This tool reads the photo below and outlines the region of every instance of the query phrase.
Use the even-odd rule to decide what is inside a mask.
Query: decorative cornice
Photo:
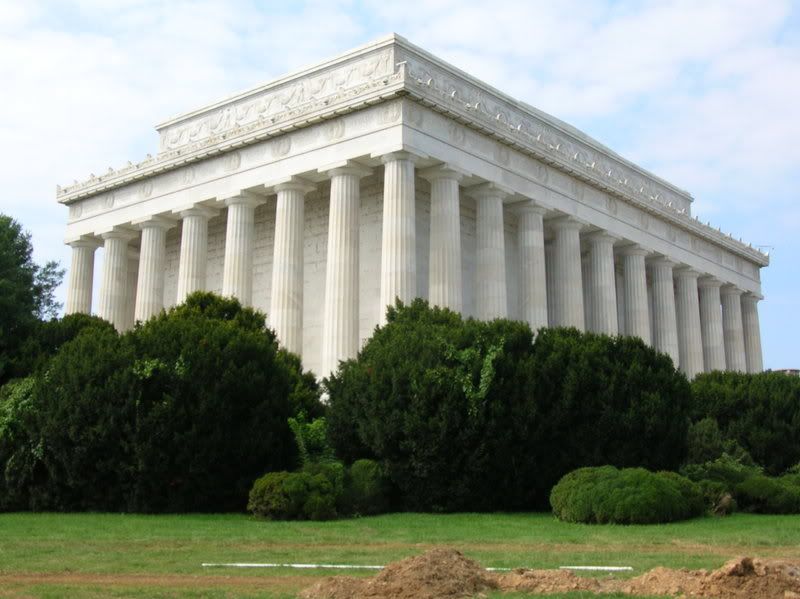
[[[286,76],[268,84],[162,123],[157,128],[160,134],[160,152],[143,160],[75,184],[57,188],[58,201],[65,204],[250,144],[400,96],[405,95],[495,139],[708,240],[763,267],[770,263],[767,255],[690,217],[691,195],[635,165],[569,125],[526,104],[517,101],[440,60],[397,35],[391,35],[330,60]]]

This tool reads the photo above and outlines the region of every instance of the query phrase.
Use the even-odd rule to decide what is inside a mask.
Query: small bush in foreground
[[[324,474],[312,474],[308,472],[288,472],[283,471],[269,473],[256,480],[250,492],[248,510],[257,516],[278,520],[324,520],[336,517],[336,494],[334,486]]]
[[[654,473],[641,468],[619,469],[611,466],[578,469],[564,476],[552,490],[550,498],[553,511],[559,519],[571,522],[596,523],[640,524],[671,522],[701,515],[704,509],[701,489],[694,483],[674,473]]]

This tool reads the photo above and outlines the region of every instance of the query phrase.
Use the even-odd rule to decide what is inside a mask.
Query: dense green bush
[[[184,303],[120,336],[110,326],[90,326],[65,343],[34,379],[24,410],[0,410],[23,415],[4,428],[14,434],[0,435],[0,459],[6,454],[3,486],[8,500],[32,509],[168,511],[224,511],[241,509],[254,478],[265,469],[278,470],[294,467],[298,458],[287,421],[296,405],[306,405],[313,412],[321,412],[315,386],[303,387],[308,378],[291,355],[279,350],[274,334],[265,326],[263,314],[242,307],[237,301],[198,293]],[[12,448],[5,442],[13,437]]]
[[[637,339],[586,334],[573,329],[542,329],[535,339],[526,324],[508,321],[478,322],[416,300],[412,305],[389,308],[386,325],[377,329],[355,360],[347,362],[328,380],[330,436],[340,458],[350,461],[360,458],[377,459],[399,491],[405,510],[473,510],[528,509],[545,505],[551,487],[563,474],[583,465],[643,466],[652,469],[676,469],[685,455],[690,388],[684,376],[675,370],[670,360]]]
[[[550,500],[554,513],[559,519],[570,522],[636,524],[660,523],[681,520],[701,515],[705,510],[701,489],[694,483],[676,474],[669,472],[654,473],[641,468],[618,469],[611,466],[582,468],[565,475],[551,491]]]
[[[728,439],[723,436],[715,419],[707,417],[691,424],[688,429],[687,446],[687,464],[700,464],[712,461],[726,454],[745,464],[751,465],[755,464],[748,452],[738,443],[732,439]]]
[[[714,372],[700,375],[692,382],[693,400],[692,417],[695,422],[710,417],[717,422],[723,438],[733,440],[744,448],[759,465],[763,466],[768,474],[780,475],[793,465],[800,461],[800,378],[780,373],[770,372],[747,374],[731,372]]]
[[[739,484],[751,476],[763,474],[760,467],[742,462],[741,460],[727,454],[724,454],[718,458],[701,464],[689,464],[680,469],[680,474],[693,481],[698,482],[705,480],[723,483],[730,492]]]
[[[269,473],[256,480],[250,492],[248,504],[248,510],[257,516],[278,520],[294,520],[299,519],[324,520],[336,517],[336,491],[330,480],[322,473],[313,474],[305,471],[291,472],[282,471]]]
[[[748,478],[736,486],[735,493],[738,503],[742,509],[759,513],[778,514],[800,514],[800,486],[793,479],[785,477],[770,477],[762,475],[756,475]]]
[[[390,506],[390,494],[389,483],[380,464],[374,460],[359,459],[350,466],[345,487],[344,503],[347,513],[359,515],[372,515],[387,512]]]

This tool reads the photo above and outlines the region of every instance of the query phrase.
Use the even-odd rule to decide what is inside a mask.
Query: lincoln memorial
[[[285,347],[301,356],[305,367],[324,377],[342,360],[354,357],[396,298],[406,301],[418,297],[478,319],[508,318],[526,320],[534,330],[544,326],[570,326],[601,333],[638,336],[669,357],[689,376],[712,370],[761,371],[762,359],[759,325],[760,269],[770,263],[765,253],[692,217],[692,195],[625,159],[573,127],[483,83],[393,34],[337,57],[159,124],[159,151],[153,156],[57,189],[58,201],[68,207],[66,241],[72,248],[66,312],[93,312],[125,330],[179,302],[195,290],[211,290],[263,311]],[[97,248],[102,248],[99,282],[93,281]],[[94,284],[100,285],[96,305],[92,306]]]

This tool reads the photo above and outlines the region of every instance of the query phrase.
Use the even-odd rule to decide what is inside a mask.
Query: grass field
[[[96,514],[0,514],[0,597],[109,597],[250,597],[287,598],[328,572],[287,570],[203,569],[202,562],[279,562],[381,564],[421,552],[434,546],[453,546],[486,566],[551,568],[563,565],[624,565],[634,567],[634,575],[658,565],[695,568],[714,568],[736,555],[800,558],[800,516],[759,516],[742,514],[720,519],[708,518],[667,525],[626,527],[577,525],[558,522],[549,514],[401,514],[328,522],[262,522],[243,515],[179,515],[159,516]],[[578,598],[587,595],[573,594],[562,597]]]

